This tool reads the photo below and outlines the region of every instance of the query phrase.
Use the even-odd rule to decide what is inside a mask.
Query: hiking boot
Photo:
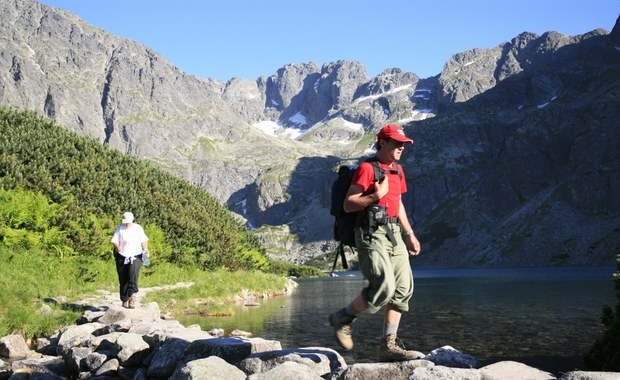
[[[333,313],[329,317],[329,322],[332,327],[334,327],[336,341],[346,350],[351,350],[353,347],[353,342],[351,332],[351,327],[350,325],[354,322],[355,318],[346,314],[342,309],[338,311]]]
[[[426,356],[422,353],[417,351],[410,350],[406,350],[402,347],[402,343],[397,339],[395,334],[391,334],[386,337],[382,339],[379,355],[381,361],[404,361],[409,360],[420,359]]]
[[[122,303],[122,307],[125,308],[129,308],[129,302],[127,301],[123,301]]]
[[[131,309],[135,309],[137,300],[135,295],[131,295],[128,302],[128,307]]]

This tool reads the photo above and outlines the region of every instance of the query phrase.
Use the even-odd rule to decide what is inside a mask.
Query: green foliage
[[[326,275],[318,268],[312,266],[304,265],[299,265],[286,261],[272,260],[269,266],[268,272],[279,275],[293,277],[322,277]]]
[[[605,328],[602,336],[598,338],[591,348],[589,352],[584,355],[584,362],[588,369],[602,371],[620,371],[620,254],[618,254],[616,271],[613,276],[614,287],[616,296],[618,302],[613,310],[609,305],[604,305],[601,320]]]
[[[200,137],[198,141],[199,147],[205,152],[212,152],[216,150],[214,142],[207,138]]]
[[[48,198],[42,194],[22,191],[8,192],[0,189],[0,220],[2,224],[8,227],[20,229],[21,228],[33,230],[42,230],[48,228],[51,222],[59,213],[61,206],[49,202]]]
[[[145,233],[149,238],[149,255],[152,263],[156,263],[158,260],[167,262],[171,260],[170,259],[173,250],[171,245],[167,243],[166,237],[164,232],[158,225],[154,224],[149,224],[144,227]]]
[[[133,211],[137,222],[150,228],[156,239],[150,236],[153,254],[158,260],[205,269],[227,268],[232,270],[265,268],[267,261],[264,248],[256,236],[235,219],[227,209],[200,187],[192,185],[156,167],[151,163],[127,156],[90,139],[78,136],[33,113],[0,109],[0,188],[30,190],[45,197],[29,199],[36,211],[30,220],[20,213],[23,209],[13,205],[17,209],[6,213],[13,226],[3,232],[7,244],[26,246],[45,246],[40,240],[47,233],[46,240],[59,239],[58,233],[63,232],[64,242],[56,244],[62,255],[75,253],[99,256],[106,255],[110,249],[109,240],[115,226],[119,223],[122,212]]]
[[[183,287],[149,294],[144,298],[143,302],[155,301],[176,318],[182,318],[189,314],[228,316],[233,315],[238,294],[246,294],[251,290],[252,294],[258,296],[264,293],[271,294],[275,292],[279,293],[284,290],[286,280],[282,277],[258,271],[238,271],[232,272],[223,269],[209,272],[189,268],[181,274],[184,278],[189,278],[195,284],[190,287]],[[168,267],[166,271],[171,275],[173,271]]]
[[[12,191],[8,191],[0,188],[0,244],[10,247],[33,249],[58,247],[64,245],[64,233],[56,224],[56,220],[62,214],[63,209],[60,205],[50,202],[48,198],[41,194],[17,189]]]
[[[38,249],[47,250],[62,258],[73,256],[80,252],[84,254],[94,254],[100,256],[107,254],[110,236],[113,231],[113,226],[110,220],[99,218],[92,214],[76,213],[71,210],[75,208],[74,203],[69,203],[69,207],[52,202],[49,198],[42,194],[17,188],[10,190],[0,189],[0,245],[11,248]]]
[[[18,332],[28,339],[40,336],[48,336],[61,326],[74,323],[80,312],[70,309],[71,301],[57,304],[44,302],[48,297],[55,298],[64,295],[74,301],[79,300],[99,289],[117,292],[118,281],[111,249],[110,239],[123,211],[132,211],[148,235],[153,265],[141,271],[141,287],[191,281],[196,283],[196,290],[187,291],[186,298],[231,298],[242,289],[271,291],[283,288],[284,278],[255,271],[268,269],[269,263],[259,239],[239,222],[228,210],[202,189],[179,179],[148,163],[110,149],[92,140],[75,135],[32,113],[0,109],[0,295],[0,336]],[[45,303],[51,310],[43,311]]]
[[[345,249],[345,254],[347,258],[347,262],[348,268],[344,269],[342,259],[340,255],[337,256],[337,248],[332,251],[324,254],[320,254],[309,260],[304,263],[305,265],[319,269],[321,271],[327,271],[331,272],[332,270],[337,271],[352,270],[349,268],[356,268],[358,265],[358,260],[357,256],[355,252],[346,248]],[[334,262],[336,263],[334,268]]]
[[[81,314],[83,310],[75,310],[73,306],[76,301],[89,297],[99,289],[107,290],[115,294],[119,290],[115,264],[110,251],[106,257],[90,256],[76,256],[62,258],[45,250],[28,250],[20,248],[8,248],[0,245],[0,326],[0,336],[17,333],[22,335],[27,339],[52,335],[59,327],[74,324]],[[286,282],[283,277],[256,271],[233,271],[222,270],[207,272],[195,267],[183,268],[164,262],[142,269],[140,276],[140,287],[147,287],[184,282],[193,282],[193,287],[177,289],[173,291],[148,293],[143,302],[155,300],[163,306],[173,297],[178,301],[178,310],[174,308],[168,309],[173,313],[196,305],[195,300],[208,299],[220,303],[229,299],[247,289],[260,293],[269,293],[283,290]],[[45,305],[49,306],[51,310],[43,311]],[[58,302],[47,302],[51,298]]]
[[[75,323],[79,316],[77,311],[64,311],[57,307],[53,307],[50,314],[39,313],[30,306],[22,304],[17,304],[8,309],[6,314],[0,314],[0,336],[4,336],[17,333],[25,337],[38,337],[49,336],[60,326],[70,325]]]
[[[52,308],[49,313],[39,311],[43,304],[43,300],[65,294],[76,297],[95,291],[96,287],[117,288],[117,279],[114,265],[89,256],[64,258],[53,254],[49,251],[36,249],[10,248],[0,246],[0,294],[4,295],[0,299],[0,337],[12,333],[21,333],[24,337],[49,336],[58,327],[74,323],[78,316],[78,312],[53,303],[46,303]]]

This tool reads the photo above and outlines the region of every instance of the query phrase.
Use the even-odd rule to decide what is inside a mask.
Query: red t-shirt
[[[397,217],[399,212],[401,194],[406,192],[407,188],[404,174],[402,168],[400,171],[401,175],[399,176],[396,172],[396,166],[392,167],[392,168],[385,164],[380,163],[381,169],[394,171],[394,175],[390,172],[386,173],[387,179],[389,182],[389,190],[387,194],[376,203],[380,205],[387,206],[388,217]],[[355,172],[352,179],[352,183],[361,187],[363,194],[373,193],[375,191],[374,180],[374,169],[372,164],[368,162],[362,162],[359,167]],[[396,162],[394,165],[398,165]]]

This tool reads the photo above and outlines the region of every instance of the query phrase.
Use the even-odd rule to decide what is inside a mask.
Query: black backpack
[[[334,269],[336,264],[338,257],[342,257],[343,268],[348,269],[344,251],[344,247],[347,246],[354,250],[355,246],[355,240],[354,229],[363,211],[348,213],[343,210],[343,205],[350,186],[354,172],[357,170],[358,166],[341,165],[338,170],[338,176],[332,185],[330,214],[335,217],[333,231],[334,240],[339,241],[336,257],[334,263]],[[379,162],[375,156],[365,161],[371,163],[374,169],[374,180],[378,181],[384,176],[387,171],[381,168]],[[397,163],[397,172],[400,177],[401,174],[400,167]]]

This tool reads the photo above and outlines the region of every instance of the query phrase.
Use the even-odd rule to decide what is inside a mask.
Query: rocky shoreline
[[[176,320],[163,318],[157,303],[140,304],[136,309],[124,309],[115,294],[101,292],[100,296],[83,302],[84,313],[77,324],[65,327],[47,339],[38,339],[35,348],[31,349],[20,335],[9,335],[0,339],[0,379],[241,379],[256,380],[279,379],[328,379],[332,380],[373,379],[447,379],[502,380],[518,379],[605,380],[620,379],[620,373],[573,371],[557,377],[550,373],[513,361],[503,361],[481,367],[474,357],[461,353],[449,346],[441,347],[427,354],[423,359],[394,363],[347,363],[337,351],[323,347],[305,347],[283,348],[278,341],[255,337],[241,331],[234,331],[225,338],[221,329],[204,331],[197,325],[185,327]]]

